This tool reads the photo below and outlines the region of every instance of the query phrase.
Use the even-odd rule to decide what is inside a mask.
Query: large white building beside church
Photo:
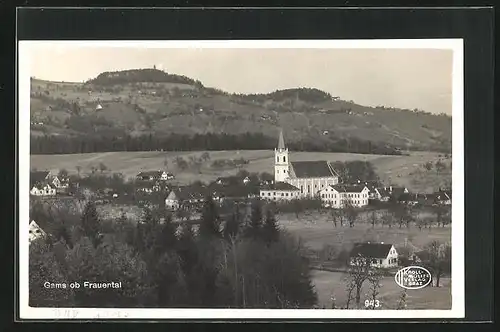
[[[285,144],[282,131],[280,131],[278,146],[275,150],[274,167],[274,174],[275,180],[273,185],[262,188],[260,194],[262,198],[280,197],[284,187],[286,187],[282,184],[288,184],[286,190],[294,192],[294,197],[303,198],[310,198],[319,197],[320,191],[330,186],[338,184],[339,178],[337,174],[328,161],[291,161],[289,155],[289,151]]]

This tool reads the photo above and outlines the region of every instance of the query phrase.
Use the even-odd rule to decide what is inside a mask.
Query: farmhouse
[[[162,181],[169,180],[170,180],[174,178],[174,174],[159,170],[157,171],[150,171],[140,172],[136,177],[137,180],[147,181],[164,180]]]
[[[351,251],[350,256],[350,265],[363,265],[369,263],[371,266],[379,268],[389,268],[398,266],[398,254],[395,248],[392,244],[385,244],[384,242],[378,243],[365,242],[367,243],[356,243]]]
[[[192,188],[186,187],[180,187],[175,189],[171,190],[169,194],[165,200],[165,206],[169,209],[176,210],[184,204],[198,204],[204,202],[205,196],[202,190],[196,190]]]
[[[272,200],[287,200],[298,199],[300,196],[300,190],[296,187],[288,183],[284,182],[277,182],[277,183],[264,186],[260,189],[260,195],[261,199]]]
[[[285,145],[282,131],[280,131],[278,146],[275,150],[274,172],[275,176],[275,183],[284,182],[289,184],[299,189],[299,196],[302,198],[307,197],[312,198],[317,196],[320,191],[330,185],[334,185],[339,182],[339,178],[330,163],[326,161],[309,161],[291,162],[289,158],[289,152]]]
[[[335,208],[343,208],[349,205],[356,207],[362,207],[368,205],[369,193],[369,189],[363,184],[348,185],[344,184],[338,184],[336,185],[330,186],[320,191],[320,197],[324,204],[327,206]]]
[[[382,201],[389,201],[392,197],[392,199],[399,200],[399,197],[403,194],[408,194],[409,192],[407,188],[403,187],[398,187],[388,186],[390,187],[385,187],[377,188],[374,190],[373,199],[376,199]]]
[[[56,195],[56,190],[54,185],[50,183],[51,178],[50,176],[50,172],[46,171],[36,171],[30,173],[30,194],[34,196],[51,196]]]
[[[30,222],[29,227],[29,243],[30,243],[39,238],[45,237],[47,235],[46,234],[34,220]]]

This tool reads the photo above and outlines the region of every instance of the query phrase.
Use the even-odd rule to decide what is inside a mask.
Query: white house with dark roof
[[[390,244],[385,244],[384,242],[376,243],[366,242],[364,243],[356,243],[350,253],[350,265],[364,265],[368,263],[373,267],[384,268],[390,268],[398,266],[398,261],[399,257],[394,245]]]
[[[300,198],[300,190],[296,187],[288,183],[284,182],[278,182],[273,184],[272,184],[261,187],[260,192],[260,198],[262,199],[275,201],[280,200],[289,200],[296,199]]]
[[[285,145],[282,131],[280,131],[278,146],[275,150],[274,168],[275,178],[275,183],[282,182],[287,183],[299,189],[299,196],[302,198],[307,197],[312,198],[317,196],[321,190],[331,185],[335,185],[339,182],[339,178],[337,174],[330,163],[326,161],[300,161],[294,162],[289,159],[289,153],[288,149]]]
[[[362,184],[349,185],[343,184],[339,184],[329,186],[325,188],[320,191],[320,197],[324,205],[329,207],[336,208],[343,208],[350,204],[351,206],[358,207],[362,207],[368,205],[369,195],[369,190],[366,185]]]

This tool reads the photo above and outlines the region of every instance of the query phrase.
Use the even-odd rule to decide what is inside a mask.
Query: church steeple
[[[278,145],[278,150],[281,151],[285,150],[285,145],[284,143],[283,132],[281,128],[280,131]]]
[[[280,131],[277,150],[275,148],[275,168],[274,166],[275,172],[275,182],[284,182],[289,176],[289,169],[288,150],[285,146],[283,135],[283,131],[281,129]]]

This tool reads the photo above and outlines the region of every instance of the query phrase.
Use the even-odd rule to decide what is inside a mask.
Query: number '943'
[[[365,304],[364,302],[366,308],[376,308],[380,307],[380,303],[379,300],[365,300]]]

